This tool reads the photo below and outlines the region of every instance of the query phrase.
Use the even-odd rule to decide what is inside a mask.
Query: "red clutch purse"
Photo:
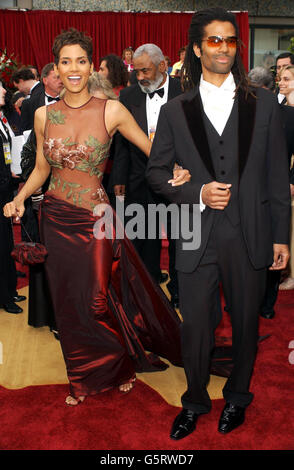
[[[16,261],[22,264],[27,265],[33,265],[44,262],[46,257],[48,253],[44,245],[40,243],[33,242],[30,237],[21,221],[20,222],[28,237],[32,241],[28,242],[22,242],[15,244],[13,249],[11,253],[12,258]],[[13,231],[13,225],[12,228]]]
[[[48,253],[44,245],[39,243],[29,242],[21,242],[16,244],[13,249],[11,253],[12,258],[16,261],[22,264],[27,265],[32,265],[44,262],[46,257]]]

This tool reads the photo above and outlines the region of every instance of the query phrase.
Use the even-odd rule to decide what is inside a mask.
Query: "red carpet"
[[[294,291],[280,293],[276,317],[272,321],[261,319],[260,334],[268,334],[272,335],[260,344],[254,375],[252,381],[252,390],[255,395],[255,399],[247,411],[245,424],[227,436],[220,435],[217,431],[218,419],[223,406],[223,400],[214,400],[211,413],[199,418],[197,429],[192,435],[177,443],[169,439],[168,434],[173,419],[179,410],[167,404],[157,393],[141,382],[137,382],[133,392],[122,397],[116,390],[89,398],[82,404],[75,408],[68,407],[63,403],[67,392],[67,386],[38,386],[17,390],[7,390],[0,387],[0,424],[0,450],[16,449],[51,449],[128,450],[148,450],[253,449],[278,449],[293,450],[294,422],[294,364],[289,363],[289,342],[294,339]],[[218,330],[218,336],[227,336],[229,332],[229,324],[227,315]]]
[[[7,390],[0,386],[0,450],[7,450],[64,450],[199,450],[204,449],[245,450],[294,450],[294,364],[290,364],[289,355],[294,349],[289,349],[290,342],[294,340],[294,291],[280,292],[276,309],[276,317],[272,320],[260,319],[260,335],[270,334],[269,338],[260,343],[254,374],[252,380],[252,390],[256,398],[247,410],[245,424],[225,437],[217,432],[217,426],[220,413],[224,404],[223,400],[214,400],[211,413],[199,418],[197,429],[192,435],[179,442],[171,441],[168,436],[171,424],[179,409],[168,405],[157,393],[139,380],[133,391],[125,396],[120,395],[117,390],[88,398],[85,403],[73,408],[63,404],[69,388],[65,385],[28,387],[20,390]],[[231,336],[229,319],[225,312],[224,318],[217,331],[218,338]],[[162,251],[162,269],[167,267],[166,249]],[[27,278],[19,281],[23,284],[29,282]]]

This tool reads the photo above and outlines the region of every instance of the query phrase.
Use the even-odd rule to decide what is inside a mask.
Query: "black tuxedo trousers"
[[[249,389],[249,385],[257,350],[259,309],[264,295],[266,274],[266,269],[255,270],[249,260],[240,225],[233,226],[224,211],[216,211],[214,222],[205,252],[196,270],[192,273],[178,272],[180,304],[180,310],[184,321],[181,326],[182,352],[188,388],[182,398],[183,407],[190,409],[200,414],[210,412],[211,402],[206,388],[209,380],[210,360],[213,345],[211,333],[215,326],[215,307],[220,281],[222,285],[232,324],[233,338],[233,370],[223,390],[224,399],[239,406],[245,407],[250,404],[253,396]],[[185,301],[189,297],[189,302]]]

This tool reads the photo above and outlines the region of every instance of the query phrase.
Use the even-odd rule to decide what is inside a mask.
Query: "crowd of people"
[[[134,51],[131,47],[125,48],[121,58],[114,54],[103,56],[95,72],[91,38],[73,28],[61,33],[53,43],[54,62],[44,66],[39,77],[35,66],[24,67],[13,74],[13,82],[16,92],[5,101],[6,90],[1,86],[0,152],[0,218],[1,240],[0,304],[8,312],[17,314],[23,310],[15,303],[24,300],[16,293],[16,270],[10,254],[13,243],[12,217],[18,217],[33,240],[44,242],[49,254],[44,264],[29,267],[29,324],[35,327],[48,325],[61,343],[71,390],[65,402],[74,407],[90,395],[118,386],[121,393],[128,393],[134,385],[136,371],[165,369],[166,365],[157,356],[169,359],[172,363],[184,366],[187,379],[187,390],[182,398],[183,409],[174,422],[170,436],[176,440],[184,438],[195,429],[198,416],[210,412],[211,404],[206,388],[211,354],[214,344],[213,333],[221,318],[219,287],[221,281],[233,329],[233,370],[223,391],[226,403],[219,422],[219,431],[226,434],[244,422],[246,408],[254,398],[249,388],[257,347],[258,316],[273,319],[278,288],[294,289],[294,266],[281,284],[281,272],[287,268],[289,256],[290,192],[294,194],[294,177],[290,162],[294,151],[294,64],[293,55],[285,53],[278,57],[276,78],[263,68],[254,69],[247,75],[240,59],[238,29],[233,15],[218,7],[194,13],[189,32],[189,44],[179,50],[179,60],[173,66],[156,44],[143,44]],[[193,204],[201,205],[201,244],[199,249],[185,250],[182,234],[175,240],[171,218],[167,218],[164,229],[168,239],[169,275],[160,270],[162,224],[148,216],[150,207],[157,204],[166,207],[171,203],[189,205],[188,226],[193,226]],[[13,136],[24,134],[28,136],[26,147],[30,167],[26,174],[12,174],[10,170]],[[116,215],[117,200],[123,202],[126,214],[125,223],[126,237],[96,237],[92,229],[100,220],[106,232],[116,233],[121,223]],[[127,229],[134,206],[143,208],[141,236],[131,237]],[[167,281],[169,300],[159,286]],[[152,238],[147,234],[154,223],[156,236]],[[177,307],[181,311],[182,323],[176,312]]]

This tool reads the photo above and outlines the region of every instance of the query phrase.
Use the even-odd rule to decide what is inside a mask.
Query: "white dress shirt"
[[[219,88],[211,83],[204,80],[202,74],[200,81],[199,90],[205,113],[217,132],[221,136],[231,113],[234,102],[235,93],[236,87],[233,75],[231,72]],[[202,200],[202,192],[204,185],[203,185],[200,192],[200,211],[202,212],[206,206]]]
[[[236,87],[233,75],[231,72],[220,87],[218,87],[204,80],[202,75],[199,88],[205,114],[208,118],[220,136],[222,134],[231,113],[234,102],[235,92]]]
[[[164,85],[159,87],[158,89],[164,88],[164,94],[161,98],[156,92],[151,99],[147,93],[146,100],[146,113],[147,119],[148,135],[151,140],[153,140],[157,125],[159,115],[161,107],[163,104],[167,103],[168,99],[169,76],[166,73],[166,79]]]
[[[285,95],[284,95],[280,93],[278,93],[278,102],[280,105],[285,98]]]

